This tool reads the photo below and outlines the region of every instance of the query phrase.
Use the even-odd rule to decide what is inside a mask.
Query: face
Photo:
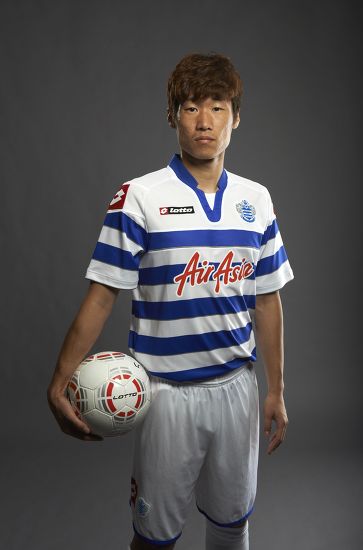
[[[176,127],[179,144],[182,152],[186,153],[195,159],[204,160],[214,159],[223,155],[230,142],[232,130],[238,127],[239,121],[239,115],[233,118],[232,104],[230,100],[219,100],[209,98],[198,101],[187,100],[180,106],[176,118]]]

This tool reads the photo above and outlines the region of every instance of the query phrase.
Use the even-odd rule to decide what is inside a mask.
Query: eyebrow
[[[187,98],[179,104],[182,105],[189,101],[193,103],[199,103],[207,99],[211,99],[212,101],[227,102],[229,101],[229,98],[223,98],[219,97],[207,96],[208,97],[200,98]]]

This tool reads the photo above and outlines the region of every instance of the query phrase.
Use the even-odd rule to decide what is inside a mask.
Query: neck
[[[224,152],[217,157],[212,159],[196,159],[184,151],[181,151],[181,158],[184,165],[197,181],[200,189],[207,193],[213,193],[217,191],[217,184],[223,171],[224,161]]]

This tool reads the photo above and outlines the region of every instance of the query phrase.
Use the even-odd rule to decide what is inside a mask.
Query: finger
[[[65,426],[68,434],[68,432],[72,432],[79,433],[85,435],[89,435],[91,431],[89,427],[83,422],[79,420],[76,415],[72,415],[68,413],[66,414],[57,414],[59,424],[61,427]]]
[[[65,434],[70,435],[79,439],[90,440],[102,440],[103,438],[97,434],[92,434],[89,426],[85,423],[77,412],[73,407],[66,395],[62,394],[54,397],[48,396],[49,405],[60,428]]]
[[[287,426],[287,425],[288,424],[286,424],[283,429],[282,434],[282,440],[283,442],[286,436]]]
[[[64,431],[66,434],[81,440],[86,441],[102,441],[103,439],[104,438],[95,434],[84,434],[80,432],[68,432]]]
[[[91,432],[86,434],[75,427],[73,423],[67,420],[63,423],[62,430],[63,432],[68,435],[75,437],[75,438],[87,441],[99,441],[103,440],[103,437],[97,434]]]
[[[85,434],[89,434],[91,431],[89,427],[76,413],[68,399],[65,398],[62,403],[61,416],[64,416],[70,424],[74,426],[79,430]]]
[[[99,434],[89,433],[91,434],[86,434],[82,435],[82,439],[86,441],[103,441],[104,438],[103,437],[98,435]]]
[[[80,439],[88,441],[98,441],[103,440],[103,437],[98,434],[92,433],[90,427],[78,416],[69,402],[68,401],[66,414],[65,419],[67,426],[69,434]]]
[[[270,454],[275,450],[281,445],[282,441],[281,437],[277,436],[276,431],[271,438],[268,446],[267,453]]]
[[[279,447],[284,440],[286,433],[287,424],[284,424],[284,426],[280,426],[272,436],[270,440],[269,445],[267,451],[268,454],[270,454]]]
[[[63,407],[60,409],[56,410],[56,417],[61,428],[65,433],[72,435],[76,434],[79,435],[89,435],[91,431],[88,425],[80,419],[78,417],[71,407],[70,411],[67,406]]]
[[[86,435],[90,434],[92,432],[91,431],[88,425],[79,419],[77,419],[79,418],[75,415],[68,419],[76,427],[76,428]]]
[[[275,440],[271,440],[267,450],[267,454],[270,455],[281,445],[282,441],[281,440],[273,439]]]
[[[281,422],[281,423],[278,424],[276,432],[277,437],[283,442],[286,436],[286,434],[288,423],[287,419],[283,419]]]

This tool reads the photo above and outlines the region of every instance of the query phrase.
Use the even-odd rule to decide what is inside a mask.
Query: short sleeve
[[[108,208],[104,222],[91,260],[85,278],[117,288],[132,289],[137,287],[139,266],[140,260],[147,248],[147,232],[145,219],[142,206],[142,190],[131,183],[125,183],[113,198]]]
[[[293,272],[291,268],[283,242],[274,211],[270,195],[268,193],[268,217],[267,226],[262,236],[260,252],[255,272],[256,280],[256,294],[262,294],[276,291],[283,287],[286,283],[294,278]]]

